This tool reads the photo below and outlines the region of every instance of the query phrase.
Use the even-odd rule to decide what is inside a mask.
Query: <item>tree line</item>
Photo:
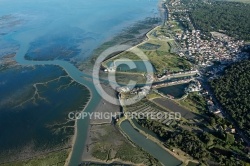
[[[194,0],[183,0],[182,2],[188,6],[190,19],[191,19],[193,23],[195,28],[201,30],[209,35],[209,32],[214,31],[219,31],[237,39],[240,39],[250,41],[250,14],[249,10],[250,8],[250,4],[236,2],[214,1],[210,1],[206,2]]]

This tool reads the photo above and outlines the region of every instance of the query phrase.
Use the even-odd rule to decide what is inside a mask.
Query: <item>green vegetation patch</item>
[[[69,150],[61,150],[61,151],[50,153],[46,155],[44,155],[30,159],[31,160],[22,161],[12,162],[4,164],[1,165],[4,166],[47,166],[51,165],[62,166],[64,165],[69,154]]]
[[[159,163],[155,159],[142,149],[132,145],[120,132],[118,128],[114,126],[108,125],[104,125],[100,126],[94,126],[94,131],[91,133],[94,133],[91,138],[93,143],[90,146],[90,151],[93,157],[105,161],[109,161],[117,159],[119,159],[126,162],[130,162],[138,164],[142,163],[146,165],[158,165]]]
[[[139,73],[135,74],[121,73],[115,73],[115,76],[117,77],[115,77],[118,84],[123,84],[127,85],[131,80],[138,82],[136,83],[138,84],[142,83],[141,84],[146,82],[146,77],[142,74],[137,74]]]
[[[189,61],[176,55],[171,54],[167,52],[155,50],[144,50],[144,53],[148,56],[149,60],[154,67],[158,73],[161,73],[165,71],[165,70],[177,72],[183,70],[189,70],[191,69],[191,65]],[[131,60],[141,60],[138,56],[133,53],[129,52],[124,52],[114,59],[111,60],[113,60],[121,58],[127,58]]]
[[[210,1],[210,3],[207,3],[199,1],[193,1],[190,4],[190,0],[183,0],[184,4],[189,5],[187,6],[192,8],[189,10],[191,19],[196,29],[200,29],[205,32],[220,31],[232,37],[249,41],[250,39],[249,26],[250,28],[250,14],[249,10],[250,8],[250,4],[236,2],[216,1]]]
[[[192,93],[189,93],[187,98],[186,98],[183,100],[179,101],[179,103],[187,108],[192,111],[198,113],[204,113],[206,111],[207,107],[206,101],[205,101],[204,97],[203,97],[196,92]]]
[[[184,70],[190,70],[191,68],[191,63],[185,59],[174,54],[172,54],[176,51],[177,46],[174,40],[168,32],[168,30],[164,27],[158,26],[150,32],[147,34],[148,39],[147,41],[136,47],[142,50],[148,58],[151,63],[154,67],[157,73],[162,73],[166,71],[166,70],[170,71],[177,72]],[[126,51],[119,54],[111,59],[108,60],[103,63],[105,67],[111,61],[122,58],[127,58],[131,60],[137,61],[142,59],[133,53],[129,51]]]
[[[156,98],[160,98],[163,97],[159,95],[159,94],[152,91],[146,96],[147,98],[147,99],[151,100]]]
[[[250,61],[248,60],[249,61],[245,61],[235,64],[234,64],[225,70],[225,74],[217,79],[215,79],[211,81],[211,85],[214,91],[217,98],[225,109],[230,115],[230,116],[234,118],[236,122],[243,131],[250,137],[250,116],[249,112],[250,108],[250,96],[249,98],[250,90]]]
[[[152,50],[160,48],[161,46],[157,44],[147,43],[146,43],[142,45],[138,47],[138,48],[146,50]]]

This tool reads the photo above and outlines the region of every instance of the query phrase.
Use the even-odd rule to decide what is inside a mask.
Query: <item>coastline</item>
[[[166,0],[160,0],[158,4],[159,14],[161,15],[162,19],[162,24],[160,25],[158,24],[151,28],[141,36],[143,36],[143,39],[136,44],[132,46],[126,50],[120,52],[106,59],[101,63],[101,67],[106,69],[107,67],[108,69],[107,63],[118,57],[125,52],[128,51],[132,50],[139,47],[139,46],[143,45],[148,42],[149,42],[150,39],[155,40],[150,37],[150,35],[151,33],[156,30],[162,26],[166,26],[165,25],[168,21],[169,16],[168,16],[169,14],[167,5],[165,5]],[[132,74],[142,74],[140,73],[130,73]],[[124,73],[119,71],[119,72],[116,73]],[[136,61],[141,61],[139,60],[133,60]],[[125,73],[128,74],[130,74],[129,73]]]
[[[82,155],[82,160],[84,159],[92,162],[94,160],[93,157],[89,157],[89,156],[86,158],[83,157],[86,156],[86,146],[91,142],[90,140],[90,136],[91,132],[90,129],[91,123],[90,121],[88,128],[87,134],[86,136],[86,140],[84,144],[84,147]],[[155,27],[154,27],[148,31],[148,32],[143,35],[146,38],[141,42],[128,49],[132,49],[144,43],[148,40],[148,33],[152,32],[153,30],[159,26],[159,25]],[[100,108],[100,105],[106,100],[102,99],[101,99],[94,110],[92,111],[94,112],[103,111],[101,106]],[[72,144],[73,142],[72,150],[68,158],[70,159],[72,156],[72,152],[74,148],[74,146],[76,139],[77,135],[77,128],[76,131],[76,134],[74,134]],[[123,132],[121,132],[126,139],[134,146],[136,146],[130,139],[129,140],[125,133]],[[129,164],[125,162],[121,160],[120,161],[116,160],[113,161],[109,163],[113,163],[115,161],[121,162],[125,164]],[[92,91],[87,87],[91,93],[91,95],[90,99],[87,104],[89,104],[90,100],[92,100]],[[110,58],[111,59],[115,57],[120,55],[122,52]],[[108,164],[105,162],[101,160],[99,160],[99,162]],[[66,164],[65,162],[65,166],[70,163],[69,162],[69,160]],[[85,108],[84,108],[82,112],[84,112]],[[77,123],[75,123],[78,124],[78,120],[77,119]],[[77,126],[76,124],[76,128],[78,127]],[[87,106],[88,105],[84,106],[87,107]],[[132,163],[128,163],[130,164]]]
[[[73,152],[75,147],[77,136],[79,133],[77,132],[79,123],[79,120],[76,120],[75,127],[75,133],[73,137],[72,138],[72,150],[71,150],[67,159],[65,163],[65,166],[70,164],[70,160],[72,159]],[[143,39],[140,41],[135,45],[128,49],[129,50],[130,50],[143,44],[149,40],[149,38],[148,34],[160,26],[161,25],[158,25],[152,28],[143,35],[142,35],[144,39]],[[88,130],[87,129],[86,139],[84,144],[84,148],[81,155],[83,157],[81,158],[82,160],[85,153],[85,148],[90,140],[90,133],[91,133],[90,129],[91,123],[89,123]],[[92,99],[93,101],[93,96],[92,91],[87,85],[81,84],[82,85],[86,87],[89,90],[90,94],[90,98],[85,107],[81,112],[84,112],[90,103]],[[103,101],[103,99],[101,99],[96,106],[96,107],[93,111],[93,112],[97,112],[99,110],[98,107]],[[164,2],[164,0],[160,0],[158,6],[161,9],[165,10],[167,9],[163,9],[162,5]],[[122,52],[115,55],[110,58],[105,60],[104,62],[115,57],[119,56]],[[103,67],[103,62],[101,64]],[[111,163],[114,162],[113,160]],[[89,76],[86,77],[89,78]],[[65,71],[68,73],[66,70]],[[125,164],[127,164],[126,162]],[[164,22],[165,24],[165,21]],[[126,138],[127,140],[127,137]]]
[[[157,106],[156,108],[160,107],[168,111],[173,112],[177,111],[183,115],[183,122],[175,124],[173,126],[170,126],[170,130],[173,130],[173,133],[176,133],[175,131],[176,126],[178,126],[178,130],[180,128],[181,131],[186,130],[199,138],[197,139],[191,137],[192,135],[189,138],[192,138],[189,140],[185,138],[178,142],[178,139],[175,137],[175,134],[172,135],[169,137],[168,133],[167,135],[164,135],[164,140],[172,139],[168,143],[155,136],[157,132],[153,134],[153,130],[144,130],[144,129],[152,129],[153,126],[150,128],[151,125],[144,128],[141,127],[144,126],[139,123],[130,119],[122,118],[117,122],[117,125],[113,125],[113,123],[105,122],[105,118],[101,119],[99,121],[92,121],[91,118],[70,120],[68,113],[64,113],[64,108],[63,104],[69,104],[69,111],[78,112],[79,114],[99,113],[106,111],[112,113],[111,111],[115,111],[119,109],[104,109],[105,102],[108,103],[97,92],[92,79],[92,64],[85,60],[79,61],[77,58],[71,61],[71,60],[57,58],[54,60],[43,60],[29,58],[25,55],[25,52],[28,54],[29,49],[31,49],[33,44],[34,43],[38,44],[36,46],[38,47],[37,52],[43,52],[43,47],[41,47],[45,43],[50,45],[50,43],[39,39],[42,38],[43,35],[50,37],[54,31],[52,32],[52,29],[61,29],[60,27],[63,27],[63,33],[60,32],[60,34],[65,35],[64,30],[67,29],[59,23],[67,23],[70,27],[70,28],[76,25],[75,24],[82,24],[78,22],[76,22],[77,18],[81,19],[82,14],[74,15],[68,6],[66,5],[67,9],[69,8],[70,14],[64,16],[63,13],[58,13],[60,20],[50,22],[46,17],[51,14],[51,17],[48,18],[54,20],[53,15],[49,11],[47,12],[48,15],[45,16],[42,19],[35,19],[37,22],[33,22],[33,18],[31,19],[33,13],[28,13],[33,10],[31,5],[27,11],[28,14],[30,14],[29,18],[27,17],[27,22],[32,20],[31,24],[29,23],[24,26],[20,24],[13,32],[12,28],[10,34],[1,34],[4,37],[3,40],[8,39],[8,42],[15,42],[21,46],[15,52],[17,52],[17,55],[3,60],[5,60],[4,63],[8,64],[12,70],[12,67],[18,68],[33,67],[35,71],[39,67],[57,66],[65,72],[69,78],[66,78],[66,81],[71,80],[69,84],[64,84],[58,81],[58,86],[53,87],[59,87],[56,89],[66,95],[64,100],[64,97],[60,97],[60,93],[58,98],[54,98],[52,94],[53,99],[59,99],[55,101],[60,101],[55,103],[58,104],[61,102],[63,108],[53,110],[58,110],[58,112],[64,113],[64,120],[68,121],[66,123],[62,123],[63,127],[60,127],[61,124],[53,123],[52,125],[57,126],[56,129],[65,129],[63,132],[66,134],[66,132],[70,134],[66,137],[67,139],[66,142],[65,139],[58,139],[59,144],[62,141],[69,148],[65,149],[56,149],[52,144],[46,147],[45,151],[48,151],[53,148],[53,151],[37,156],[34,150],[30,150],[26,152],[17,152],[17,154],[26,154],[28,152],[35,159],[39,160],[39,164],[54,165],[54,163],[57,165],[70,165],[71,166],[79,165],[106,165],[106,164],[148,165],[147,160],[145,160],[140,164],[126,158],[128,154],[134,157],[138,155],[133,154],[133,151],[131,145],[136,148],[140,149],[141,151],[145,151],[144,156],[140,156],[141,159],[144,159],[144,156],[151,159],[155,151],[154,149],[158,145],[165,150],[166,152],[162,152],[162,150],[158,150],[166,158],[169,156],[166,152],[170,153],[173,156],[183,162],[179,165],[193,165],[191,162],[198,162],[195,160],[196,156],[202,156],[202,162],[198,164],[208,164],[207,161],[210,163],[211,160],[213,165],[215,163],[222,164],[228,162],[230,163],[231,161],[226,160],[230,158],[230,160],[237,160],[237,163],[241,162],[241,155],[245,154],[245,148],[241,145],[249,141],[245,140],[244,134],[237,127],[237,124],[235,128],[235,124],[232,122],[235,119],[229,119],[223,114],[218,115],[225,119],[218,125],[223,127],[222,134],[234,137],[235,134],[234,144],[233,141],[228,141],[222,138],[217,137],[215,130],[217,130],[215,125],[203,123],[205,118],[205,121],[214,118],[213,114],[205,112],[208,110],[206,101],[211,100],[217,109],[223,113],[224,110],[220,108],[220,103],[217,102],[213,91],[211,92],[211,88],[204,86],[204,90],[207,95],[205,95],[201,98],[197,93],[184,101],[178,101],[186,98],[187,95],[182,96],[180,99],[172,99],[171,96],[169,97],[155,91],[155,92],[151,93],[145,97]],[[174,19],[178,14],[178,6],[172,10],[175,12],[172,21],[169,21],[168,18],[172,14],[167,12],[171,7],[174,7],[174,5],[169,5],[167,4],[169,1],[165,0],[158,0],[158,7],[162,18],[164,17],[165,19],[161,21],[164,22],[165,27],[161,28],[162,30],[166,27],[174,27],[163,32],[169,32],[168,34],[172,38],[180,33],[182,38],[187,33],[190,33],[186,31],[186,33],[184,32],[186,24],[187,23],[187,26],[191,26],[191,30],[193,25],[192,20],[190,21],[191,25],[188,24],[189,22],[184,19],[184,22],[182,17],[185,18],[187,15],[180,14],[181,17],[177,19]],[[156,34],[154,31],[157,28],[161,26],[151,23],[148,24],[145,22],[145,26],[151,27],[150,28],[146,28],[141,24],[140,25],[142,28],[145,28],[143,32],[140,29],[134,33],[140,36],[136,40],[132,39],[126,42],[117,42],[118,44],[127,44],[133,43],[126,51],[134,49],[137,47],[143,49],[142,45],[145,44],[144,48],[150,48],[150,46],[146,47],[147,41],[149,44],[152,34]],[[45,83],[35,83],[33,86],[35,88],[35,95],[32,97],[36,100],[36,94],[38,96],[38,99],[43,97],[39,97],[40,89],[37,85],[41,85],[41,93],[48,94],[52,92],[51,89],[55,90],[56,88],[46,88],[48,82]],[[125,158],[121,157],[122,155],[116,155],[115,153],[118,148],[110,149],[114,147],[106,146],[107,140],[110,141],[109,143],[114,145],[113,146],[117,146],[117,144],[113,144],[115,141],[127,140],[123,142],[126,142],[127,148],[120,148],[119,151],[126,150],[123,154]],[[130,79],[133,80],[133,77],[138,77],[137,80],[140,80],[139,76],[142,73],[116,72],[120,74],[120,80],[125,82]],[[179,110],[185,109],[192,113],[199,113],[203,119],[195,121],[195,117],[191,120],[188,119],[189,113],[183,113]],[[85,151],[89,151],[89,146],[96,148],[96,147],[102,147],[103,156],[100,157],[100,154],[90,153],[86,156]],[[172,42],[168,43],[170,47],[169,47],[169,53],[171,51],[171,48],[174,48],[172,51],[174,51],[176,45],[177,49],[181,49],[182,39],[178,40],[177,39]],[[109,63],[104,63],[110,61],[115,61],[115,59],[120,59],[125,51],[115,54],[102,62],[101,67],[103,64],[109,64]],[[61,89],[64,89],[63,87],[70,87],[77,84],[78,88],[78,91],[72,91],[72,93],[63,92]],[[3,14],[8,14],[10,12],[10,16],[13,15],[11,12],[19,12],[19,10],[16,10],[22,7],[18,5],[16,5],[18,8],[11,8],[11,4],[10,7],[6,6],[7,13],[3,11]],[[207,71],[205,70],[200,77],[196,79],[202,83],[206,84],[206,82],[209,77],[207,77],[205,75]],[[183,140],[187,140],[186,142],[189,144],[190,141],[193,144],[192,146],[195,148],[198,148],[198,151],[196,149],[190,152],[190,149],[184,147]],[[205,136],[208,136],[211,142],[207,143],[200,138],[201,130]],[[133,109],[135,112],[146,111],[149,110],[146,107],[141,108],[136,106]],[[134,135],[137,135],[135,131],[134,134],[131,134],[130,131],[135,130],[142,135],[141,136],[138,142],[137,139],[134,139]],[[57,55],[56,49],[58,48],[53,46],[53,51],[50,51],[50,49],[44,49],[47,52],[51,53],[51,56],[53,56],[52,54]],[[53,164],[46,164],[43,162],[49,158],[55,159]],[[83,64],[86,64],[86,70],[81,70],[76,61]],[[102,135],[102,131],[106,132],[109,131],[108,134],[111,135],[111,139],[108,140],[105,135]],[[91,20],[94,20],[101,23],[101,18],[106,16],[106,13],[103,14],[102,17],[96,17],[97,19],[88,19]],[[236,151],[240,155],[230,156],[227,156],[231,151]],[[27,164],[26,159],[19,159],[15,160],[22,164]],[[67,40],[66,47],[73,45],[74,40]],[[102,26],[91,26],[90,32],[96,27],[104,30],[104,24]],[[51,70],[47,72],[41,72],[44,75],[48,74],[52,76],[52,73],[54,70]],[[73,108],[73,102],[72,103],[67,100],[71,98],[71,101],[77,101],[76,107]],[[217,48],[217,41],[215,45],[210,47],[210,44],[207,44],[209,46],[207,50],[209,50],[209,48],[216,49]],[[72,54],[71,53],[67,54],[66,51],[61,54],[59,52],[58,57],[61,56],[63,57],[65,52],[65,56],[67,54],[67,56]],[[2,142],[15,142],[15,137],[12,141],[7,135],[7,141]],[[183,48],[185,48],[186,45],[195,43],[194,41],[184,43]],[[184,10],[180,10],[180,13],[188,14],[189,10],[185,11],[185,5]],[[123,127],[128,122],[131,124],[132,128]],[[162,82],[162,85],[169,82],[166,80],[157,83],[160,86],[161,83]],[[93,38],[95,41],[94,42],[98,41],[98,38],[105,33],[99,33],[97,39]],[[78,98],[75,92],[81,92],[81,98]],[[51,139],[55,137],[47,137],[49,142],[56,142]],[[36,18],[41,18],[39,12],[34,12],[36,14]],[[93,135],[95,136],[99,134],[100,140],[92,137]],[[151,147],[149,142],[151,141],[155,143],[155,146]],[[192,40],[191,37],[195,35],[188,35],[187,40]],[[43,135],[42,130],[38,131],[42,137],[47,135]],[[151,45],[152,50],[157,51],[157,47],[154,47]],[[90,54],[91,60],[94,60],[94,54]],[[230,133],[231,128],[234,128],[234,132],[236,128],[236,133],[235,132]],[[91,24],[88,24],[88,22],[83,22],[84,25],[90,26]],[[157,102],[161,99],[166,101],[163,102],[164,104],[161,104],[161,102]],[[69,32],[69,37],[73,36],[70,32],[71,32],[69,29],[67,32]],[[155,57],[156,61],[161,61],[159,57]],[[52,121],[55,116],[46,116],[46,118],[51,117]],[[88,43],[88,46],[92,46],[91,42],[85,42]],[[220,47],[225,54],[228,48],[224,50]],[[199,49],[197,54],[203,54]],[[164,158],[159,158],[160,161],[165,161]],[[203,43],[203,39],[196,43]],[[70,51],[74,50],[74,47],[69,48]],[[117,135],[121,135],[123,139],[120,139]],[[84,36],[76,31],[77,35]],[[114,129],[114,128],[118,130],[106,130],[111,128]],[[83,42],[82,38],[79,37],[80,42]],[[16,127],[25,129],[20,125],[20,127],[18,125]],[[143,142],[145,144],[142,147],[140,143]],[[181,136],[188,133],[180,133]],[[166,163],[162,165],[174,165]],[[133,1],[131,4],[137,6]],[[149,11],[149,8],[142,6]],[[13,91],[12,88],[5,88]],[[37,126],[28,125],[34,128]],[[66,130],[67,127],[70,127],[70,130]],[[203,145],[205,147],[205,150],[200,145]],[[194,29],[194,32],[199,31],[199,30]],[[175,44],[173,47],[169,43]],[[106,78],[103,82],[108,82]],[[107,88],[103,87],[104,90],[107,91]],[[40,24],[41,21],[47,22]],[[8,76],[11,78],[11,75],[7,73]],[[226,150],[227,154],[222,153]],[[65,10],[64,14],[69,12]],[[128,38],[124,37],[124,40],[127,40]],[[196,56],[196,52],[194,57],[200,57],[200,56]],[[60,80],[60,78],[65,76],[60,76],[58,80]],[[21,136],[18,141],[21,142]],[[52,11],[53,14],[58,12]],[[61,158],[56,159],[59,155]],[[8,61],[16,59],[16,61]],[[122,122],[127,121],[123,125]],[[160,131],[161,136],[163,130]],[[224,146],[227,142],[228,146]],[[207,152],[203,154],[203,150]],[[11,157],[13,153],[9,153]],[[37,165],[37,164],[29,164],[29,165]],[[219,63],[222,60],[219,58]],[[224,128],[229,128],[224,131]],[[110,34],[115,33],[111,31]],[[158,97],[161,95],[163,98]],[[201,113],[202,111],[207,114]],[[12,147],[7,144],[6,146]],[[76,10],[79,8],[76,6]],[[8,11],[8,8],[12,10]],[[124,20],[122,18],[117,19]],[[200,36],[196,37],[196,40]],[[60,42],[64,42],[61,39]],[[167,65],[163,66],[167,68]],[[217,74],[211,76],[217,76]],[[37,80],[31,77],[33,80]],[[102,86],[106,86],[101,83]],[[46,92],[42,88],[46,89]],[[167,104],[173,102],[173,104]],[[221,119],[218,119],[218,123]],[[82,26],[78,25],[79,28]],[[194,64],[195,68],[197,65]],[[221,67],[220,63],[218,66]],[[18,71],[19,75],[21,72]],[[62,102],[60,99],[63,98]],[[136,10],[133,11],[140,12]],[[187,17],[187,19],[192,17]],[[15,81],[10,81],[15,83]],[[138,81],[137,84],[140,85]],[[25,90],[25,88],[20,88]],[[79,91],[84,89],[84,91]],[[51,105],[53,109],[53,104]],[[183,107],[180,109],[178,107]],[[215,117],[217,122],[217,117]],[[100,146],[95,146],[96,144]],[[166,144],[171,146],[166,146]],[[233,41],[233,44],[236,43]],[[170,62],[172,59],[169,59]],[[107,68],[109,65],[106,65]],[[5,84],[5,81],[2,83]],[[176,95],[176,92],[173,93]],[[164,99],[165,96],[167,99]],[[12,133],[13,136],[16,136]],[[178,142],[177,146],[176,141]],[[104,160],[101,159],[104,157]],[[200,157],[197,158],[200,160]],[[139,160],[139,163],[142,161]],[[73,7],[73,3],[71,7]],[[165,13],[161,13],[165,11]],[[31,36],[29,34],[33,34]],[[36,43],[36,41],[40,41]],[[160,43],[156,43],[156,45]],[[83,45],[79,46],[79,48]],[[23,77],[21,76],[21,80]],[[112,91],[116,91],[112,89]],[[151,123],[147,123],[147,125]],[[240,141],[238,142],[238,138]],[[25,147],[29,147],[25,145]],[[115,158],[113,154],[115,154]],[[115,12],[111,13],[114,14]],[[117,38],[121,37],[122,35]],[[183,149],[184,151],[180,150]],[[185,150],[187,153],[184,152]],[[189,48],[186,49],[189,50]]]
[[[77,136],[79,133],[77,132],[78,128],[77,130],[79,124],[79,120],[76,120],[75,127],[75,133],[72,138],[72,150],[71,150],[67,159],[65,163],[65,166],[70,165],[70,160],[71,162],[72,157],[76,142]],[[89,100],[86,105],[85,105],[83,110],[80,112],[84,112],[87,108],[93,98],[93,93],[92,91],[87,85],[83,84],[82,83],[75,80],[77,82],[88,89],[90,94],[90,96]],[[148,33],[149,33],[159,26],[159,25],[155,27],[154,27],[151,29],[144,35],[143,36],[147,38],[140,42],[134,46],[128,49],[132,49],[142,44],[148,40]],[[84,150],[89,140],[90,128],[88,125],[88,130],[86,135],[86,139],[84,144],[84,148],[82,152],[81,156],[83,155],[85,150]],[[101,104],[103,99],[101,99],[96,106],[96,107],[93,112],[97,112],[98,110],[98,105]],[[58,65],[60,67],[69,75],[70,75],[62,66]],[[83,75],[84,77],[88,78],[92,77],[88,75]],[[119,54],[121,53],[119,53],[113,57],[120,55]],[[81,118],[80,120],[82,120]],[[90,123],[89,125],[91,125]]]
[[[48,61],[43,61],[29,60],[25,59],[25,56],[24,56],[28,49],[30,45],[30,41],[34,38],[25,38],[24,42],[21,38],[25,36],[25,33],[21,33],[20,35],[18,34],[17,38],[14,38],[20,43],[20,48],[15,58],[19,64],[27,66],[44,65],[53,65],[58,66],[68,74],[71,79],[88,89],[90,93],[90,98],[88,102],[86,104],[81,112],[87,111],[89,108],[92,113],[91,109],[93,108],[93,100],[96,96],[93,86],[89,81],[84,80],[79,77],[81,75],[88,78],[91,78],[91,76],[78,72],[74,66],[68,62],[60,60]],[[65,164],[70,164],[70,160],[71,160],[74,153],[75,148],[78,136],[82,134],[77,130],[79,130],[79,126],[83,126],[80,124],[81,120],[76,120],[75,122],[74,131],[75,131],[71,141],[70,141],[72,144],[72,148],[68,156],[67,161]],[[30,31],[33,32],[37,32],[35,29],[34,31]],[[96,102],[98,102],[98,98]]]
[[[159,27],[161,25],[156,25],[158,26],[154,27],[147,32],[143,35],[145,39],[141,42],[140,42],[137,44],[131,47],[126,50],[119,53],[107,59],[101,63],[102,67],[107,68],[106,62],[108,62],[108,61],[113,59],[119,56],[126,51],[132,50],[133,49],[137,47],[146,43],[149,39],[149,33],[150,33]],[[136,74],[136,73],[132,73],[132,74]],[[139,73],[137,73],[137,74],[141,74]],[[135,60],[138,61],[140,60]]]

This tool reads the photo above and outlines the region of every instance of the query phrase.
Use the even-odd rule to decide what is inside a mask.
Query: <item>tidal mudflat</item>
[[[81,85],[73,81],[60,67],[54,66],[44,66],[34,67],[36,66],[24,67],[17,66],[14,68],[2,70],[0,74],[1,79],[0,88],[0,111],[0,150],[1,148],[0,159],[1,163],[19,160],[23,160],[46,155],[50,153],[65,149],[71,148],[72,138],[74,131],[75,121],[69,120],[67,114],[72,111],[81,111],[90,97],[89,91]]]
[[[68,112],[77,110],[82,111],[84,106],[90,98],[90,92],[81,85],[86,85],[94,96],[86,109],[90,112],[99,101],[93,86],[88,80],[84,80],[80,75],[87,75],[79,71],[80,66],[78,63],[82,64],[86,58],[92,55],[92,52],[105,42],[120,33],[123,29],[133,25],[139,21],[149,17],[155,17],[158,12],[156,8],[158,0],[148,1],[138,1],[130,0],[124,1],[110,0],[106,1],[94,0],[90,1],[86,0],[77,0],[71,3],[65,0],[43,1],[44,0],[33,1],[29,0],[25,1],[14,0],[10,1],[1,1],[2,8],[0,12],[0,29],[1,42],[7,43],[0,51],[0,56],[5,56],[10,53],[16,64],[15,66],[3,66],[0,71],[1,80],[0,91],[0,109],[1,131],[0,142],[1,149],[0,160],[1,162],[25,160],[44,155],[47,161],[47,152],[56,151],[63,148],[70,148],[72,145],[71,139],[74,132],[74,122],[67,120]],[[77,129],[75,148],[73,148],[71,166],[79,162],[86,136],[88,121],[84,120],[78,122]],[[126,33],[126,40],[130,38],[129,33],[133,33],[137,36],[143,36],[142,30],[132,28],[132,32]],[[140,25],[143,29],[151,27],[141,22]],[[63,154],[63,161],[58,161],[62,164],[69,154]],[[74,63],[78,68],[74,68],[69,62]],[[54,160],[46,165],[55,165]],[[64,70],[68,72],[68,76]],[[49,66],[42,64],[49,64]]]

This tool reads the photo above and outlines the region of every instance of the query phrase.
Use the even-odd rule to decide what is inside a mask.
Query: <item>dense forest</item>
[[[194,158],[206,165],[209,165],[209,163],[214,163],[231,166],[238,165],[242,165],[247,164],[243,161],[239,161],[236,157],[233,157],[233,151],[223,148],[225,147],[233,147],[234,141],[234,137],[228,133],[224,136],[224,134],[219,131],[216,133],[210,134],[206,132],[200,132],[198,133],[193,131],[189,131],[177,126],[175,126],[174,130],[170,130],[164,125],[156,121],[147,119],[141,119],[137,121],[141,126],[153,131],[164,144],[164,146],[170,149],[174,148],[178,148],[182,150]],[[219,139],[220,136],[224,137],[221,139]],[[222,150],[225,153],[221,153]],[[227,141],[222,141],[225,139]]]
[[[225,74],[217,79],[215,79],[211,81],[211,85],[214,90],[215,94],[217,98],[225,109],[236,121],[240,128],[244,130],[247,134],[250,139],[250,61],[248,60],[246,61],[245,61],[234,64],[225,70]]]
[[[141,126],[145,127],[157,134],[159,138],[163,141],[165,146],[171,149],[171,147],[178,147],[195,158],[199,160],[201,160],[205,161],[209,155],[209,154],[206,150],[204,145],[195,135],[188,131],[180,129],[180,128],[175,131],[176,132],[169,131],[165,129],[164,125],[156,121],[153,121],[144,119],[140,119],[138,122]]]
[[[189,8],[189,14],[195,28],[208,33],[212,31],[220,31],[232,37],[249,41],[250,39],[250,14],[249,10],[250,8],[250,4],[241,3],[235,2],[216,1],[212,1],[209,3],[202,3],[201,1],[183,0],[184,4],[186,4]]]

